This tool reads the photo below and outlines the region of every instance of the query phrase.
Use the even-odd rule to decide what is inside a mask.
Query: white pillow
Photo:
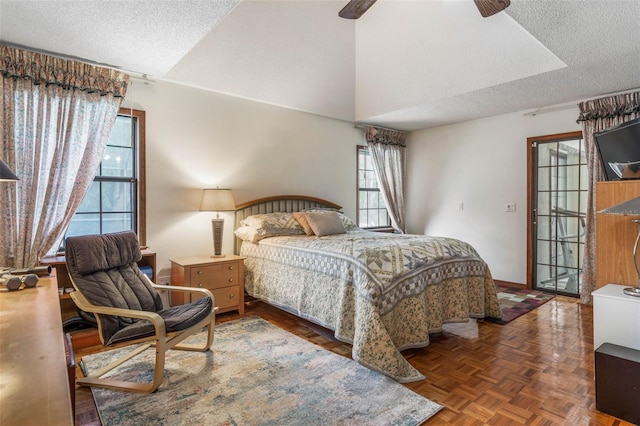
[[[342,234],[347,233],[341,220],[335,211],[324,211],[322,212],[305,212],[306,219],[314,234],[320,236]]]

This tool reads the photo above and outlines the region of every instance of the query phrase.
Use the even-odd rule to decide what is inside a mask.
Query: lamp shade
[[[199,211],[231,211],[235,210],[235,202],[232,193],[230,189],[221,189],[218,188],[214,189],[204,189],[203,191]]]
[[[18,178],[12,170],[1,160],[0,161],[0,181],[16,181],[20,180]]]
[[[617,215],[623,215],[627,216],[640,215],[640,197],[638,197],[610,207],[597,212],[602,214]]]

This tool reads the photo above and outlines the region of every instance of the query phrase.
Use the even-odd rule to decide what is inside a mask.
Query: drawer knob
[[[229,282],[231,283],[235,280],[233,278],[229,278],[228,281]]]
[[[198,287],[203,287],[203,284],[202,283],[198,283]]]
[[[204,274],[203,273],[203,271],[202,270],[198,270],[197,274],[198,273],[200,275]]]
[[[229,293],[229,298],[232,299],[234,298],[234,294],[232,292],[230,295]]]
[[[229,265],[228,268],[229,270],[233,270],[234,269],[233,265]]]

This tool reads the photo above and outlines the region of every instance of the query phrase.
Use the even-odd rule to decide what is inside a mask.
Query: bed
[[[278,196],[248,202],[237,207],[235,220],[236,252],[245,257],[245,291],[251,296],[332,330],[337,339],[351,344],[353,359],[400,382],[422,381],[425,377],[406,360],[401,350],[427,346],[429,342],[429,333],[440,332],[444,323],[467,322],[471,318],[502,317],[495,286],[488,267],[470,244],[450,238],[372,232],[358,228],[352,220],[340,212],[340,206],[325,200],[303,196]]]

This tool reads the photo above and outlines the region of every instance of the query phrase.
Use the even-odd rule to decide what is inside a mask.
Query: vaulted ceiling
[[[483,19],[472,0],[379,0],[357,21],[338,18],[338,12],[348,0],[169,0],[105,1],[59,0],[28,1],[0,0],[0,40],[4,43],[102,64],[146,76],[151,80],[165,80],[343,120],[369,123],[408,131],[516,111],[527,110],[640,88],[640,0],[512,0],[508,10]]]

